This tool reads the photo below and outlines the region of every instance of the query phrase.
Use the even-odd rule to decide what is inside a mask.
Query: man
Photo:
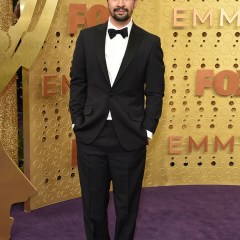
[[[78,38],[72,62],[70,92],[70,110],[77,142],[78,164],[82,193],[85,229],[88,240],[109,240],[107,212],[109,194],[110,180],[113,184],[113,192],[116,214],[115,240],[130,240],[134,238],[134,233],[144,170],[146,154],[146,145],[156,129],[162,108],[162,99],[164,92],[164,72],[163,55],[158,37],[149,33],[138,27],[132,21],[131,16],[137,4],[137,0],[108,0],[108,5],[110,17],[108,22],[88,29],[82,30]],[[144,110],[144,95],[146,95],[146,106]]]

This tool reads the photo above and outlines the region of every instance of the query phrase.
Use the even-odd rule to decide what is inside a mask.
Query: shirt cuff
[[[151,139],[152,139],[153,133],[147,130],[146,131],[147,133],[147,137]]]
[[[74,128],[75,124],[72,124],[72,130]]]

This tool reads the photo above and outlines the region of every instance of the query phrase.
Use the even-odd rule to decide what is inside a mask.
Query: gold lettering
[[[228,147],[229,144],[230,153],[233,153],[234,149],[234,136],[231,137],[227,142],[228,143],[223,144],[219,138],[218,136],[215,136],[214,148],[214,152],[217,152],[220,144],[221,149],[224,150]]]
[[[204,152],[207,152],[208,150],[208,136],[205,136],[200,143],[201,144],[197,144],[190,135],[189,138],[189,143],[188,150],[190,154],[193,150],[193,146],[196,150],[200,150],[200,148],[204,147]]]
[[[187,18],[186,17],[185,13],[186,9],[182,8],[174,8],[174,13],[173,26],[176,27],[183,27],[188,26],[182,21]]]
[[[170,136],[168,142],[168,150],[169,154],[173,154],[175,155],[182,154],[182,151],[177,148],[181,147],[183,137],[179,136]]]
[[[204,18],[201,17],[195,8],[194,7],[193,14],[193,26],[196,26],[197,18],[198,16],[198,18],[202,24],[205,23],[208,18],[209,18],[210,25],[212,28],[213,24],[213,9],[210,9],[209,11]]]
[[[220,24],[221,28],[223,26],[224,18],[226,19],[228,23],[232,23],[233,22],[236,17],[237,19],[237,26],[240,26],[240,9],[238,10],[234,16],[230,19],[229,16],[228,16],[223,8],[221,8],[220,19]]]

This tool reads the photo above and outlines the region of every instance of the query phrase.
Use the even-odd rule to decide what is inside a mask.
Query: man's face
[[[111,17],[117,21],[122,22],[126,21],[130,18],[131,18],[133,11],[136,6],[137,2],[137,0],[108,0],[108,6]]]

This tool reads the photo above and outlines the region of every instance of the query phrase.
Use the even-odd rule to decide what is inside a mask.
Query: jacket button
[[[109,95],[110,95],[111,98],[113,95],[113,93],[111,91]]]

